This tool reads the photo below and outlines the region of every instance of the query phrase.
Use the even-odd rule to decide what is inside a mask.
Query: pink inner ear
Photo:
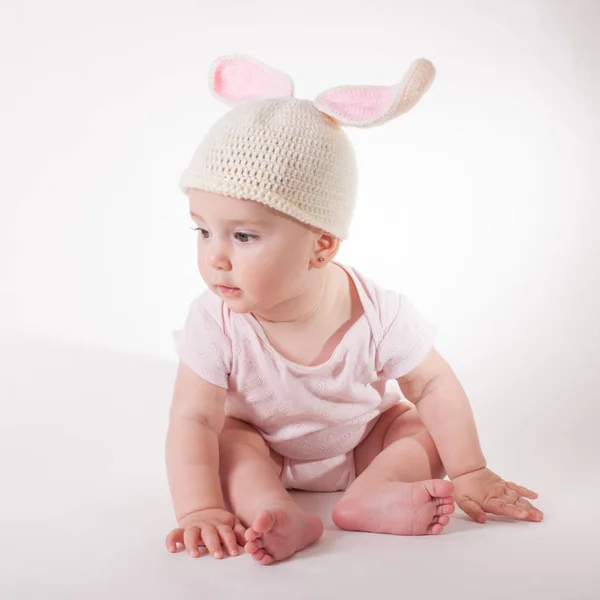
[[[340,86],[328,89],[319,94],[314,102],[315,107],[338,121],[342,125],[362,127],[370,127],[383,124],[395,118],[411,109],[428,89],[435,77],[435,69],[432,63],[426,59],[418,59],[413,62],[400,83],[390,86]]]
[[[240,103],[265,98],[274,98],[291,96],[293,92],[290,79],[283,74],[271,69],[248,58],[238,57],[224,58],[216,67],[214,71],[214,90],[219,95],[232,103]]]
[[[362,87],[340,88],[330,92],[326,92],[320,96],[320,100],[324,102],[335,111],[336,116],[340,117],[343,121],[368,121],[381,116],[382,112],[389,107],[397,92],[396,87],[380,86],[373,86],[371,87]]]

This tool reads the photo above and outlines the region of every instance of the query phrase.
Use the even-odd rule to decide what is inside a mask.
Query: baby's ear
[[[335,87],[326,90],[317,96],[313,103],[316,108],[331,117],[343,126],[368,127],[380,125],[397,117],[411,109],[420,99],[430,86],[435,77],[435,68],[431,62],[425,59],[417,59],[411,65],[401,82],[392,86],[375,86],[371,85],[359,86],[352,85]]]
[[[293,82],[289,76],[248,55],[232,54],[233,55],[222,56],[212,63],[209,73],[209,85],[214,95],[220,100],[232,105],[238,104],[260,99],[287,97],[293,96]]]

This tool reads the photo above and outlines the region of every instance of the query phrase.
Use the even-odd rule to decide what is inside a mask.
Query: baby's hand
[[[474,520],[483,523],[487,520],[486,512],[497,515],[532,521],[541,521],[544,514],[523,497],[534,499],[538,497],[537,493],[510,482],[505,481],[489,469],[483,468],[476,471],[453,478],[455,502],[464,512]]]
[[[239,555],[238,543],[242,546],[246,544],[245,535],[245,529],[237,517],[224,509],[215,508],[202,510],[188,514],[179,521],[180,527],[172,530],[166,538],[166,544],[169,552],[177,552],[177,543],[183,544],[191,557],[199,557],[198,547],[202,543],[215,558],[223,558],[221,541],[231,556]]]

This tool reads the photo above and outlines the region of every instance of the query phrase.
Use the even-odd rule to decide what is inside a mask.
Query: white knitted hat
[[[393,86],[342,86],[325,90],[314,101],[293,98],[293,84],[290,77],[247,55],[228,55],[215,60],[209,72],[209,86],[214,95],[234,107],[210,128],[181,177],[179,185],[184,193],[194,188],[242,199],[260,202],[305,223],[326,231],[342,239],[347,238],[356,198],[357,172],[354,149],[342,126],[370,127],[382,124],[397,117],[414,106],[429,87],[435,76],[435,69],[429,61],[421,58],[413,63],[401,83]]]

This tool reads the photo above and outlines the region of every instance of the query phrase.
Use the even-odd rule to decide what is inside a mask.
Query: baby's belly
[[[324,426],[320,424],[318,429],[314,430],[314,422],[308,421],[301,421],[278,428],[270,432],[261,431],[263,437],[271,448],[284,457],[300,460],[315,460],[331,458],[345,454],[355,448],[367,435],[379,416],[379,411],[371,411],[371,412],[351,421],[335,425]]]
[[[345,402],[327,410],[313,407],[294,405],[293,401],[289,403],[269,401],[252,402],[241,396],[229,395],[226,404],[226,414],[246,422],[255,427],[273,450],[286,458],[301,460],[318,460],[342,455],[354,449],[369,433],[381,413],[399,400],[399,396],[383,398],[373,389],[374,394],[369,401]]]

